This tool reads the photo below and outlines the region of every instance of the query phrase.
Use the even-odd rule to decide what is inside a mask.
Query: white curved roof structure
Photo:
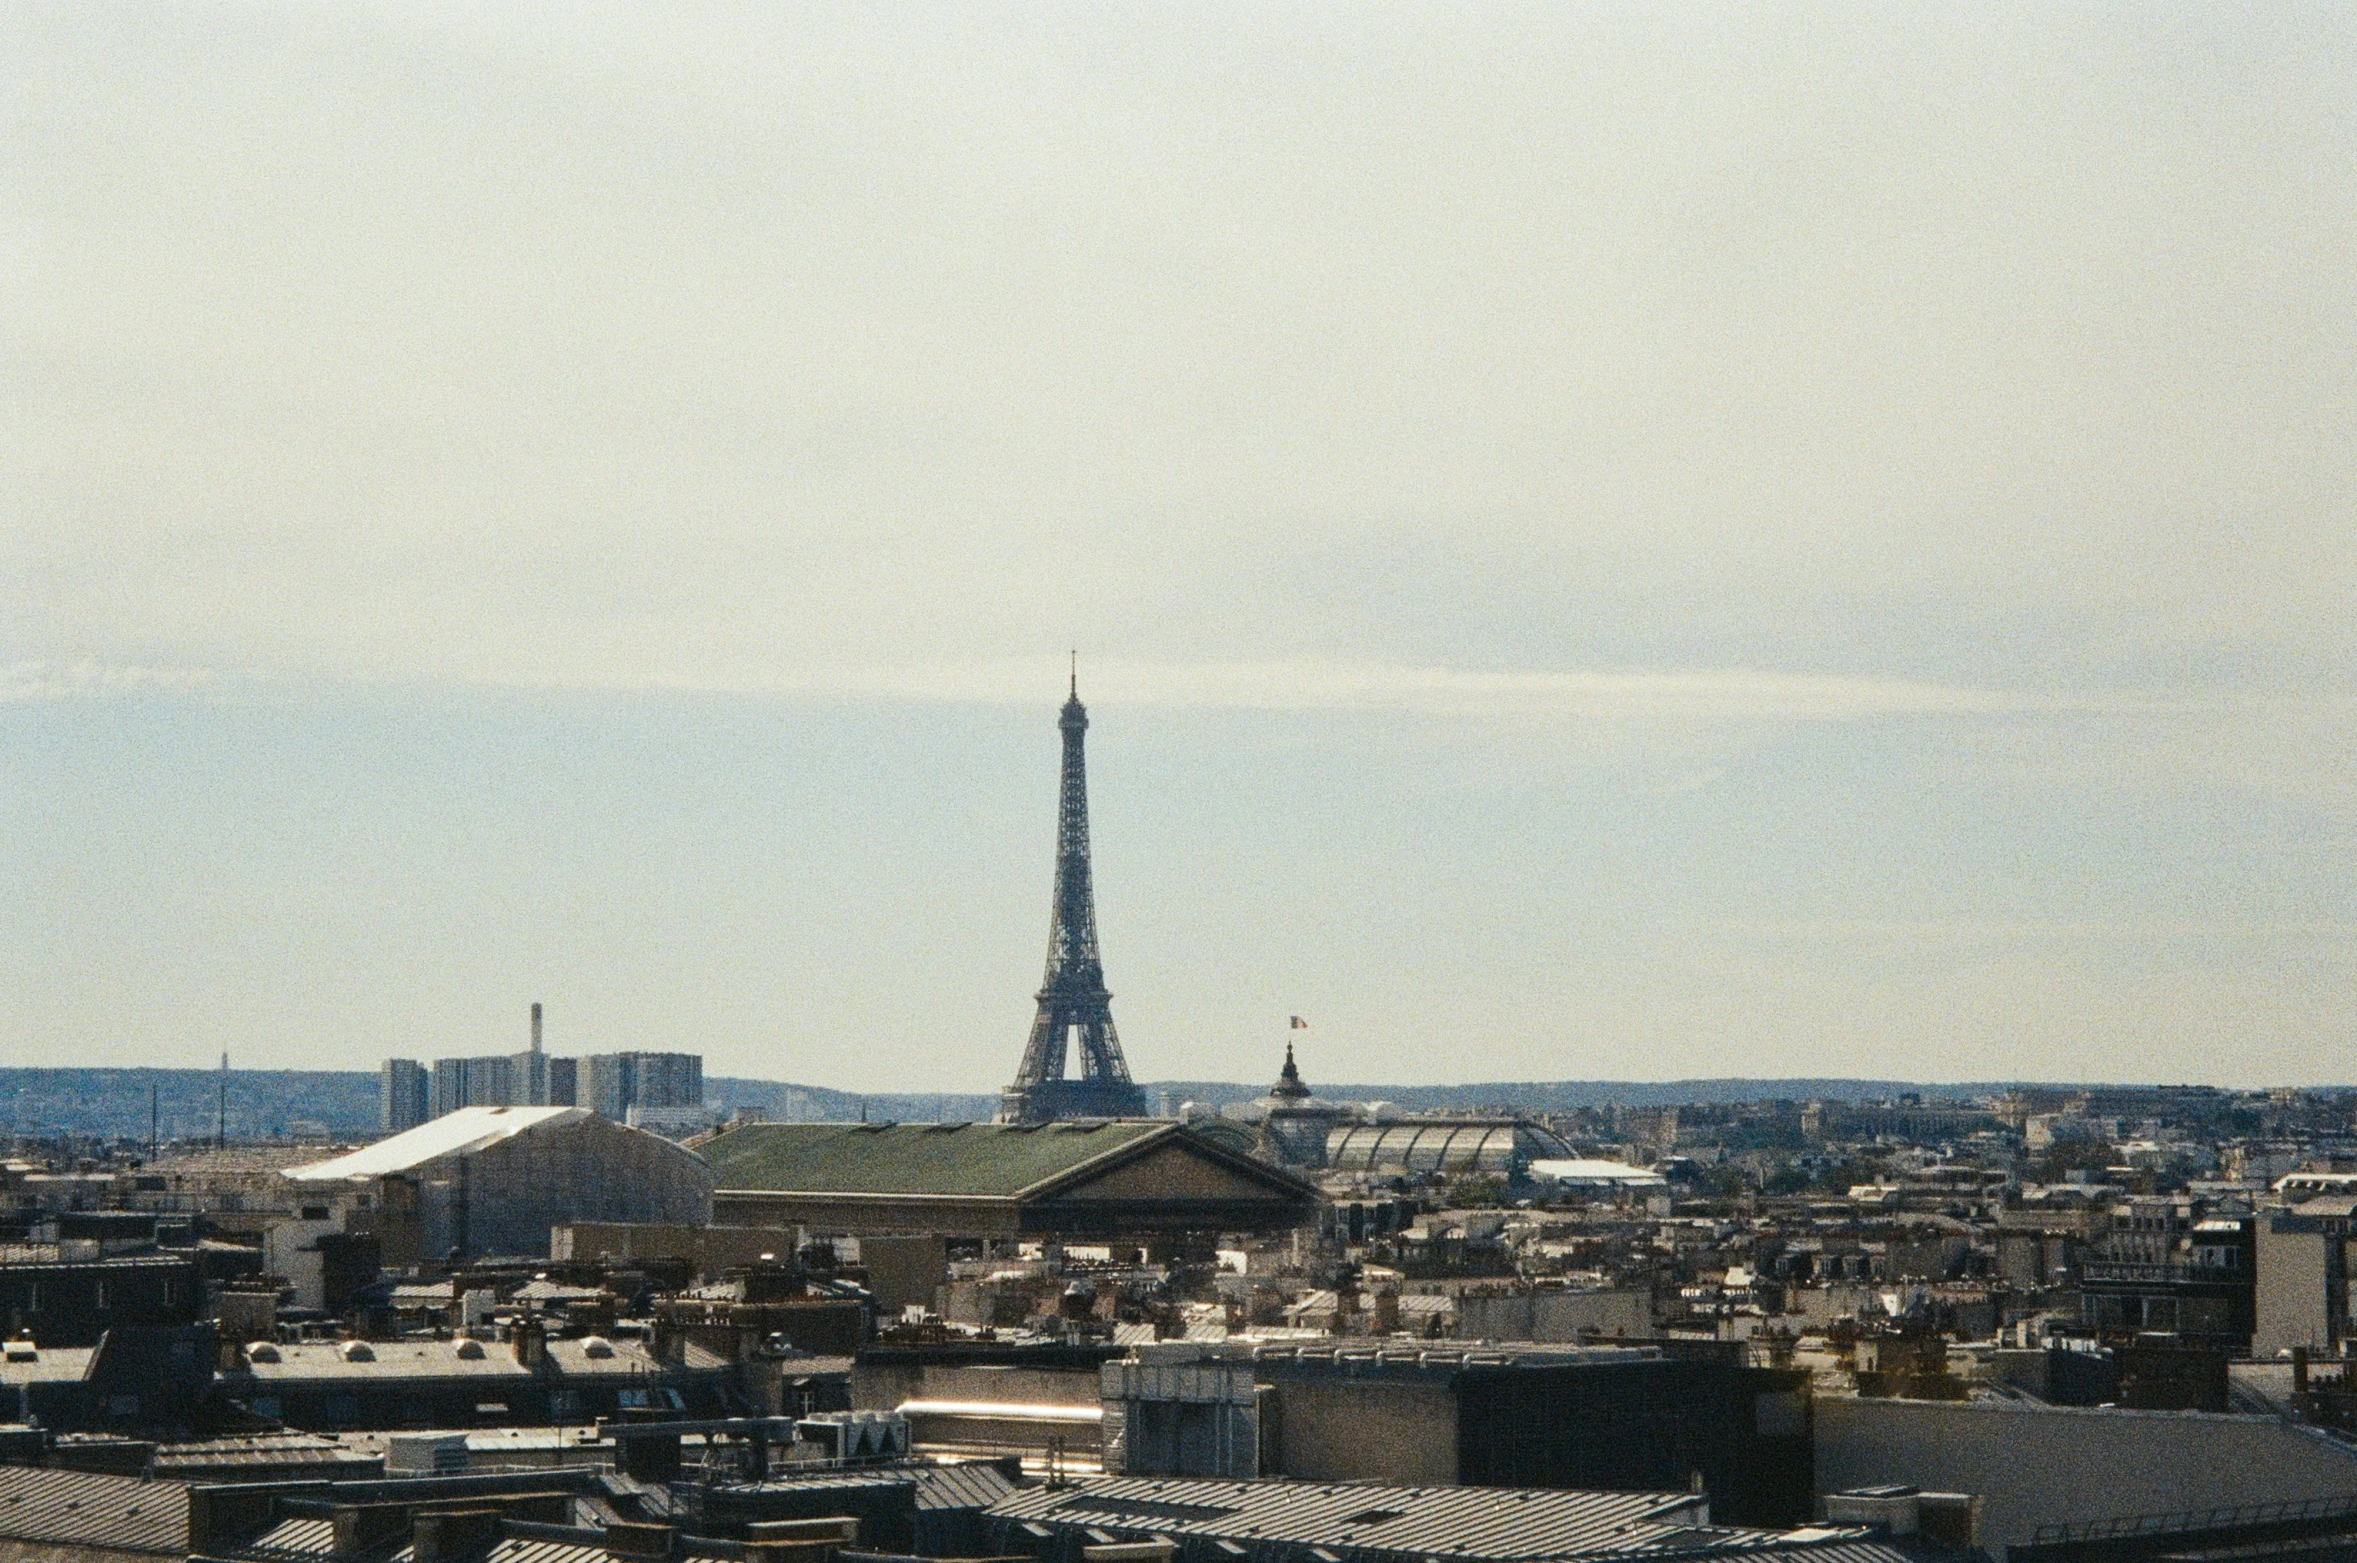
[[[345,1156],[286,1169],[284,1176],[295,1181],[325,1182],[374,1177],[410,1171],[445,1157],[475,1153],[505,1139],[552,1123],[577,1121],[592,1116],[589,1108],[560,1106],[535,1107],[474,1107],[458,1109]]]

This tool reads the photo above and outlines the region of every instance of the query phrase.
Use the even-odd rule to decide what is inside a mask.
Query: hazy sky
[[[0,3],[0,1062],[315,1065],[522,1046],[526,1004],[546,1000],[552,1047],[700,1049],[712,1070],[864,1088],[993,1089],[1017,1061],[1044,952],[1065,649],[1089,702],[1100,910],[1117,1021],[1140,1077],[1267,1078],[1296,1011],[1311,1081],[1833,1074],[2295,1082],[2357,1076],[2357,12],[2344,5],[1480,5],[140,6]]]

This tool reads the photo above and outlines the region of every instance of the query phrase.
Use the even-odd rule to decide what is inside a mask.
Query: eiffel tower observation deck
[[[1145,1112],[1144,1092],[1132,1081],[1116,1035],[1100,955],[1091,877],[1084,751],[1087,715],[1077,695],[1076,669],[1070,695],[1058,719],[1063,741],[1056,870],[1045,978],[1037,996],[1037,1011],[1016,1080],[1003,1090],[997,1120],[1009,1123],[1037,1123],[1060,1119],[1142,1117]],[[1065,1077],[1072,1062],[1080,1066],[1077,1078]]]

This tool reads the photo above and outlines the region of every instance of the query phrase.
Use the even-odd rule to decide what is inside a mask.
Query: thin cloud
[[[1083,698],[1093,705],[1138,709],[1390,712],[1404,715],[1729,721],[1834,722],[1894,716],[2175,715],[2220,711],[2253,703],[2239,697],[2126,691],[2057,695],[1910,680],[1736,668],[1488,670],[1305,658],[1246,661],[1091,660],[1080,671]],[[324,687],[431,683],[555,692],[675,693],[1029,706],[1050,698],[1067,675],[1060,659],[768,668],[712,664],[652,669],[583,658],[569,665],[457,671],[447,679],[321,677],[309,681]],[[35,658],[0,665],[0,701],[110,698],[269,686],[279,691],[307,680],[283,673],[114,664],[92,659]]]
[[[209,670],[116,665],[90,660],[26,659],[0,665],[0,704],[186,693],[213,684],[214,676]]]
[[[1396,712],[1414,715],[1822,722],[1905,715],[2126,714],[2191,709],[2186,698],[2138,692],[2050,695],[1913,680],[1726,668],[1626,670],[1582,669],[1473,671],[1444,667],[1319,659],[1195,662],[1113,660],[1085,662],[1080,672],[1084,700],[1113,707]],[[813,669],[769,676],[664,679],[642,686],[756,693],[830,694],[882,699],[1031,704],[1063,682],[1063,666],[1048,659],[1000,662]]]

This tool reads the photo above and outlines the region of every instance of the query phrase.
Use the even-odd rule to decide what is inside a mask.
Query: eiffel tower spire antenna
[[[1145,1110],[1144,1095],[1129,1074],[1111,1016],[1099,950],[1090,862],[1084,745],[1088,718],[1078,697],[1075,650],[1068,699],[1058,718],[1063,741],[1055,874],[1046,969],[1029,1038],[1015,1081],[1004,1090],[998,1117],[1001,1122],[1040,1122],[1073,1117],[1141,1117]],[[1074,1053],[1081,1069],[1077,1079],[1064,1077]]]

